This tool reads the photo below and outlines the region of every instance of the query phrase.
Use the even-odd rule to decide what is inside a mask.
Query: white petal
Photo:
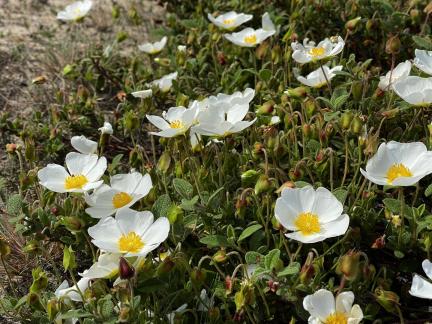
[[[339,312],[346,314],[350,314],[351,310],[354,300],[354,296],[353,292],[349,291],[347,291],[339,294],[336,298],[336,311]]]
[[[422,267],[426,275],[432,280],[432,262],[428,261],[430,260],[425,259],[422,263]]]
[[[323,321],[330,315],[335,312],[335,300],[333,295],[329,290],[321,289],[311,295],[306,296],[303,301],[303,305],[304,309],[308,311],[312,315],[310,316],[316,317]]]
[[[69,175],[65,169],[65,168],[59,165],[55,164],[48,164],[46,167],[38,171],[38,177],[41,185],[47,188],[52,191],[60,193],[68,192],[65,188],[65,180]]]
[[[415,274],[413,278],[411,289],[410,288],[409,292],[411,295],[416,297],[428,299],[432,299],[432,283],[426,280],[419,276],[419,275]]]
[[[72,147],[76,149],[79,152],[85,154],[92,154],[96,152],[97,148],[97,142],[88,139],[83,135],[79,136],[73,136],[71,139],[71,143]]]
[[[75,152],[71,152],[66,155],[65,163],[71,175],[87,175],[91,169],[95,166],[98,161],[98,156],[95,154],[84,154]]]

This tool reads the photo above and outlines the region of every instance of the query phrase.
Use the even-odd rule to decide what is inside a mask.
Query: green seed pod
[[[355,116],[353,120],[352,119],[351,127],[351,131],[352,133],[357,135],[361,133],[363,125],[363,121],[361,120],[359,116]]]
[[[157,170],[163,173],[166,173],[168,170],[170,166],[171,162],[171,154],[167,151],[163,151],[165,152],[161,155],[157,164]]]
[[[241,177],[242,185],[246,187],[251,185],[256,182],[260,174],[261,173],[255,170],[247,170],[241,174]]]
[[[266,102],[260,107],[256,110],[256,114],[259,115],[265,115],[270,114],[273,112],[275,103],[273,100],[270,100]]]
[[[169,67],[171,63],[170,59],[166,58],[156,58],[155,57],[154,62],[161,66],[168,67]]]
[[[32,270],[32,272],[33,281],[30,289],[30,293],[37,293],[43,290],[47,287],[48,281],[48,279],[46,273],[39,267],[38,267]]]
[[[352,93],[355,101],[360,101],[362,97],[363,93],[363,82],[358,80],[354,81],[353,82],[351,88]]]
[[[271,191],[273,186],[268,177],[269,176],[263,175],[261,175],[256,183],[255,188],[255,194],[259,195],[258,194]]]
[[[214,254],[212,258],[213,262],[218,263],[224,263],[228,258],[224,249],[220,249]]]
[[[189,102],[189,97],[187,95],[180,93],[182,94],[177,95],[176,104],[178,106],[180,106],[187,107]]]
[[[398,36],[392,36],[387,40],[385,49],[387,54],[394,54],[392,55],[399,53],[401,45],[401,44],[400,40]]]
[[[137,115],[134,111],[129,111],[125,113],[123,117],[123,124],[125,129],[129,131],[131,131],[139,128],[140,125],[138,116]]]
[[[280,45],[276,44],[277,45],[273,46],[271,53],[271,58],[273,62],[273,64],[278,64],[280,62],[282,55],[282,51]]]
[[[353,118],[353,115],[351,111],[347,111],[343,113],[340,119],[340,124],[341,128],[345,130],[349,129],[351,122]]]
[[[306,87],[300,86],[301,87],[287,89],[285,93],[290,97],[296,99],[301,99],[307,96],[308,90]]]
[[[374,295],[377,301],[386,311],[394,313],[397,311],[397,307],[399,304],[399,296],[395,293],[394,292],[385,290],[381,288],[377,288],[374,293]]]
[[[8,243],[4,238],[0,236],[0,255],[3,259],[11,253],[11,251],[10,247]]]
[[[47,314],[50,321],[53,321],[57,314],[59,310],[58,304],[56,299],[50,299],[47,303],[46,308]]]
[[[351,250],[346,254],[339,259],[337,268],[337,272],[344,275],[346,279],[350,280],[351,281],[356,279],[358,275],[359,271],[359,267],[360,253],[357,251],[353,251]]]
[[[158,276],[163,276],[163,275],[168,273],[174,268],[175,264],[171,258],[169,256],[165,258],[162,263],[159,264],[156,271]]]
[[[352,19],[347,22],[346,21],[345,28],[350,31],[351,31],[355,29],[355,28],[361,20],[361,17],[357,17],[353,19]]]
[[[84,227],[85,225],[83,221],[79,218],[75,216],[71,216],[67,217],[64,217],[62,220],[63,225],[71,232],[74,233],[81,231]]]
[[[206,272],[196,267],[192,270],[191,275],[191,280],[193,284],[197,286],[201,286],[204,282],[206,278]]]
[[[262,42],[256,49],[255,54],[257,58],[257,59],[261,60],[262,59],[266,56],[267,52],[268,52],[269,44],[268,42]]]
[[[315,114],[316,110],[316,105],[314,101],[315,100],[310,99],[306,99],[304,102],[304,106],[306,113],[306,114],[309,118],[313,116]]]

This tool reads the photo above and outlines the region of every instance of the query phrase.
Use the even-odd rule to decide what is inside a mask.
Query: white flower
[[[248,106],[246,106],[247,109],[240,105],[229,107],[225,111],[219,107],[211,106],[199,115],[199,124],[192,128],[195,133],[202,135],[219,137],[223,137],[240,132],[253,124],[256,120],[256,118],[251,121],[247,121],[243,120],[248,112]]]
[[[186,46],[184,45],[178,45],[177,48],[178,51],[181,52],[186,52]]]
[[[303,307],[311,314],[307,322],[311,324],[322,324],[339,323],[356,324],[360,323],[363,318],[363,313],[359,305],[353,305],[354,299],[354,293],[350,291],[340,293],[335,299],[331,292],[325,289],[320,289],[313,294],[305,297],[303,301]]]
[[[108,122],[104,122],[103,127],[102,127],[98,129],[102,134],[106,134],[111,135],[113,134],[113,130],[112,125]]]
[[[342,235],[347,231],[349,224],[349,216],[343,213],[343,206],[335,196],[330,191],[325,188],[321,187],[315,190],[310,186],[300,188],[286,188],[281,192],[281,197],[276,200],[275,215],[279,222],[287,229],[294,232],[286,234],[287,237],[304,243],[315,243],[333,237]]]
[[[224,34],[224,37],[231,42],[239,46],[248,47],[253,47],[261,43],[266,39],[276,33],[276,29],[268,14],[269,13],[265,13],[262,18],[262,28],[256,30],[252,28],[246,28],[239,32],[230,34]]]
[[[409,293],[413,296],[421,298],[430,299],[432,299],[432,282],[429,281],[416,274],[415,274],[413,278],[412,284]],[[430,280],[432,280],[432,264],[429,260],[425,259],[422,263],[422,267],[425,273]]]
[[[397,81],[401,80],[409,76],[411,69],[412,65],[410,61],[408,60],[406,61],[398,64],[393,70],[394,71],[389,71],[385,76],[381,76],[380,79],[378,86],[381,90],[386,91],[390,88],[388,87],[393,87],[393,84]]]
[[[197,125],[192,127],[191,132],[201,135],[213,136],[217,137],[230,135],[241,131],[253,124],[257,120],[247,121],[243,120],[249,110],[249,105],[253,98],[255,93],[253,89],[248,88],[242,92],[236,92],[230,95],[220,93],[216,96],[212,96],[200,102],[196,101],[191,104],[198,110],[196,121]]]
[[[55,164],[49,164],[44,168],[38,171],[38,177],[41,185],[52,191],[60,193],[69,192],[85,192],[99,187],[104,182],[99,180],[105,172],[107,165],[106,157],[99,158],[96,154],[83,154],[75,152],[67,153],[66,160],[67,171],[63,166]]]
[[[131,93],[133,97],[138,98],[139,98],[143,99],[148,98],[152,96],[152,91],[151,89],[147,89],[147,90],[136,91]]]
[[[254,16],[242,13],[236,13],[235,11],[231,11],[224,14],[220,15],[216,18],[212,15],[209,13],[207,16],[210,21],[215,25],[220,28],[229,30],[233,30],[237,27],[246,22],[252,19],[253,17]]]
[[[82,300],[81,296],[79,292],[80,290],[83,295],[89,286],[89,284],[90,278],[83,278],[78,281],[76,286],[69,287],[68,283],[65,279],[62,283],[55,291],[55,295],[57,298],[66,297],[70,298],[73,301],[81,302]]]
[[[295,61],[301,64],[319,60],[337,55],[343,50],[345,44],[343,40],[340,36],[336,36],[338,37],[327,38],[322,41],[315,47],[315,42],[307,40],[308,38],[304,39],[303,45],[297,42],[293,42],[291,45],[293,52],[292,56]]]
[[[139,50],[149,54],[156,54],[162,51],[162,50],[165,46],[167,42],[167,38],[165,35],[161,40],[154,43],[145,43],[141,45],[138,46]]]
[[[155,221],[152,213],[148,211],[139,212],[129,209],[122,209],[117,214],[115,218],[111,217],[107,217],[102,219],[95,225],[89,228],[88,232],[92,239],[92,243],[102,250],[113,253],[120,253],[126,256],[145,256],[150,252],[157,248],[168,236],[170,225],[167,217],[160,217]]]
[[[97,150],[97,142],[88,139],[83,135],[79,136],[73,136],[71,139],[71,144],[74,149],[83,154],[94,154]]]
[[[79,20],[85,16],[90,10],[92,8],[93,2],[89,0],[86,0],[82,1],[78,1],[66,6],[64,10],[57,13],[57,19],[65,21],[75,21]]]
[[[120,210],[126,209],[131,206],[136,202],[146,196],[152,188],[152,182],[149,174],[143,175],[137,172],[126,174],[118,174],[111,177],[110,182],[111,186],[103,185],[101,187],[94,191],[92,195],[86,195],[85,200],[90,207],[85,210],[92,218],[101,218],[109,216]]]
[[[335,71],[341,71],[343,67],[341,66],[335,66],[335,67],[331,69],[326,65],[324,65],[321,70],[321,67],[310,73],[306,76],[306,78],[302,76],[298,76],[297,79],[300,82],[305,85],[316,88],[320,88],[323,86],[327,85],[326,76],[328,81],[329,81],[334,77],[336,76]],[[323,72],[324,69],[325,75]]]
[[[208,297],[207,293],[205,289],[202,289],[199,297],[200,301],[198,301],[198,306],[197,310],[200,311],[206,312],[214,306],[214,297]]]
[[[167,319],[168,317],[169,324],[174,324],[176,323],[175,319],[177,314],[182,314],[186,311],[187,305],[188,304],[184,304],[172,312],[168,314],[167,315]]]
[[[153,81],[149,84],[156,86],[163,92],[167,92],[171,89],[172,85],[172,81],[177,79],[178,73],[179,72],[176,72],[166,75],[159,79]]]
[[[415,76],[409,76],[393,84],[393,90],[405,101],[413,105],[420,106],[426,106],[432,103],[432,77],[428,78],[423,78]]]
[[[415,49],[415,54],[414,65],[421,70],[426,73],[430,75],[432,75],[432,51],[430,51]]]
[[[89,269],[82,271],[84,272],[79,275],[84,278],[94,279],[101,278],[111,278],[118,274],[119,268],[119,262],[120,254],[112,253],[102,253],[99,257],[97,262],[95,262]]]
[[[196,108],[187,108],[180,106],[178,107],[171,107],[167,112],[163,112],[163,118],[158,116],[150,115],[146,116],[149,121],[155,126],[162,130],[159,132],[150,132],[150,134],[168,138],[177,136],[182,135],[187,132],[194,122],[195,119],[198,112]]]
[[[391,142],[381,144],[376,153],[367,163],[365,172],[362,168],[361,173],[369,180],[374,183],[380,185],[403,186],[411,186],[416,184],[419,180],[432,172],[432,152],[428,151],[425,145],[421,142],[405,143],[390,141]]]

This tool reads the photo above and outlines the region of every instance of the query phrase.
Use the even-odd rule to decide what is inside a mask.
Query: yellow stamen
[[[308,53],[310,53],[308,54],[315,58],[320,56],[324,55],[325,51],[326,50],[322,47],[314,47],[310,49]]]
[[[309,212],[305,213],[300,213],[297,217],[294,223],[294,224],[303,235],[309,235],[313,234],[318,233],[320,232],[320,228],[319,219],[317,215]]]
[[[244,41],[245,43],[253,45],[254,44],[257,42],[257,38],[255,34],[251,35],[244,37]]]
[[[342,313],[338,312],[335,312],[327,317],[324,322],[326,324],[346,324],[348,323],[348,319],[346,315]]]
[[[118,243],[119,249],[121,253],[134,253],[138,252],[143,248],[144,244],[139,236],[134,232],[129,232],[128,234],[124,235],[122,235],[118,241]]]
[[[68,176],[65,181],[64,187],[68,190],[75,189],[82,189],[83,186],[88,183],[88,179],[83,175],[71,175],[73,176]]]
[[[386,175],[387,181],[387,183],[391,185],[395,179],[402,177],[410,177],[413,175],[409,169],[404,165],[404,164],[401,163],[397,164],[393,164],[388,170]]]
[[[114,195],[112,199],[112,203],[115,209],[121,208],[125,206],[131,202],[133,198],[132,197],[132,196],[125,192],[119,192]]]
[[[184,125],[182,121],[178,120],[173,120],[175,121],[170,122],[170,127],[175,129],[179,129],[184,127]]]
[[[231,25],[234,21],[234,19],[225,19],[223,22],[224,25]]]

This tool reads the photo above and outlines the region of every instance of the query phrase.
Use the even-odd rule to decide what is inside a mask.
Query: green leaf
[[[161,280],[157,278],[151,278],[151,279],[140,281],[139,282],[137,290],[138,294],[157,292],[163,291],[168,288],[168,283],[165,281]]]
[[[425,192],[425,196],[428,197],[432,195],[432,184],[431,184],[426,188]]]
[[[248,251],[245,256],[246,263],[249,264],[260,264],[262,263],[264,259],[264,255],[254,251]]]
[[[170,198],[169,195],[165,194],[164,194],[157,199],[152,208],[154,213],[156,217],[166,216],[167,215],[169,210],[171,207],[172,203]]]
[[[266,82],[270,80],[272,75],[272,72],[270,70],[266,69],[262,69],[259,73],[259,77],[261,80]]]
[[[76,310],[69,310],[69,311],[65,313],[60,315],[58,318],[61,319],[66,319],[79,318],[88,317],[92,316],[92,314],[83,310],[78,309]]]
[[[402,259],[405,255],[403,252],[396,250],[395,249],[394,254],[397,258]]]
[[[63,262],[63,266],[65,270],[71,270],[76,268],[75,256],[74,251],[73,251],[71,246],[67,247],[66,245],[64,248]]]
[[[113,172],[119,164],[123,156],[123,154],[119,154],[115,156],[112,161],[111,164],[110,164],[108,169],[109,173],[113,173]]]
[[[273,270],[277,265],[279,261],[280,254],[280,250],[278,249],[273,249],[266,255],[264,260],[265,268],[269,270]]]
[[[429,36],[423,37],[417,36],[413,36],[412,38],[416,45],[427,50],[432,50],[432,40]]]
[[[307,186],[311,186],[311,184],[307,182],[303,181],[296,181],[295,184],[296,188],[302,188]]]
[[[244,229],[239,238],[238,241],[239,242],[243,240],[251,235],[263,227],[259,224],[255,224],[250,226],[245,229]]]
[[[188,199],[192,198],[193,190],[193,186],[187,181],[183,179],[176,178],[174,179],[173,180],[173,186],[176,192],[182,197]]]
[[[209,235],[200,239],[200,243],[207,245],[209,248],[220,247],[227,247],[229,244],[226,237],[225,237],[221,235]]]
[[[193,198],[189,200],[187,199],[182,199],[181,201],[180,208],[182,208],[184,210],[191,211],[195,209],[195,206],[198,201],[199,197],[198,196],[194,196]]]
[[[280,277],[292,275],[299,273],[300,269],[300,264],[297,262],[293,262],[278,273],[277,276]]]

